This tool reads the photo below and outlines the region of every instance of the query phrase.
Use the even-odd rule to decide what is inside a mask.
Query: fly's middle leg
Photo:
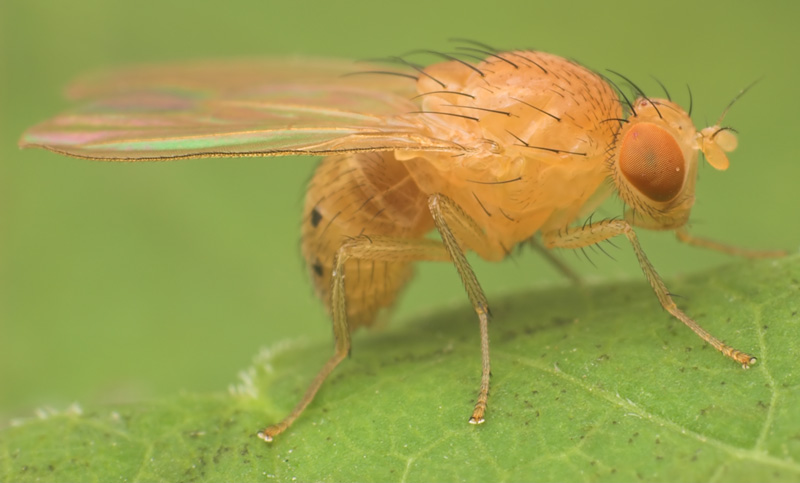
[[[569,279],[575,286],[582,286],[583,282],[578,274],[563,261],[542,245],[542,244],[537,238],[531,238],[528,243],[555,268],[565,277]]]
[[[481,343],[482,367],[480,387],[476,404],[469,422],[473,424],[483,424],[488,401],[489,385],[491,370],[490,365],[488,323],[491,315],[485,295],[465,255],[465,250],[470,249],[480,254],[485,253],[490,254],[499,248],[493,246],[473,219],[468,215],[451,199],[441,194],[434,194],[428,198],[428,205],[445,248],[457,270],[466,290],[467,294],[479,320]]]

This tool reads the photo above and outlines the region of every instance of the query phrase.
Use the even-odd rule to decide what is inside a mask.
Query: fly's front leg
[[[689,245],[701,247],[710,249],[735,256],[740,256],[748,258],[772,258],[785,256],[788,252],[781,250],[751,250],[727,245],[711,240],[695,237],[689,234],[687,229],[683,227],[675,231],[678,240]]]
[[[351,347],[350,330],[347,320],[345,289],[345,263],[350,259],[357,259],[377,261],[450,261],[449,253],[439,241],[424,239],[404,239],[376,236],[370,237],[362,235],[344,242],[336,253],[331,277],[331,307],[335,345],[335,353],[325,364],[309,386],[301,400],[293,409],[287,417],[277,424],[268,427],[257,433],[258,437],[270,443],[278,434],[283,432],[298,418],[313,399],[323,383],[334,369],[348,356]]]
[[[443,243],[460,276],[472,305],[479,319],[481,341],[482,369],[480,387],[476,404],[469,422],[473,424],[483,424],[488,401],[490,368],[488,324],[490,313],[485,295],[463,251],[469,249],[485,254],[487,259],[497,252],[497,247],[493,247],[477,224],[454,202],[442,194],[433,194],[428,200],[429,208]]]
[[[560,247],[565,248],[580,248],[594,244],[618,235],[625,235],[631,243],[640,265],[647,279],[663,307],[671,314],[683,322],[703,339],[725,355],[740,363],[745,369],[756,362],[756,358],[729,346],[713,336],[702,328],[698,324],[679,309],[672,299],[667,288],[647,258],[640,245],[637,236],[629,223],[622,220],[605,220],[581,227],[571,228],[558,232],[551,232],[543,234],[543,241],[548,248]]]

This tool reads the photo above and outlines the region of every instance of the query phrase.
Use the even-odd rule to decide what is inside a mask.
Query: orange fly
[[[479,320],[482,361],[480,388],[470,423],[482,424],[487,407],[490,373],[489,340],[489,305],[464,253],[471,250],[490,262],[503,260],[515,245],[536,238],[547,248],[583,248],[623,234],[629,240],[646,277],[663,307],[715,348],[747,369],[757,359],[718,340],[679,309],[639,244],[634,227],[674,231],[680,241],[742,256],[778,256],[783,253],[747,251],[692,237],[685,228],[693,203],[699,151],[717,170],[725,170],[737,140],[731,130],[717,124],[697,131],[685,109],[668,99],[648,98],[642,91],[632,104],[606,77],[556,55],[533,51],[498,51],[483,44],[462,45],[461,55],[436,53],[443,61],[424,68],[398,57],[391,69],[377,65],[355,72],[352,63],[329,61],[222,62],[134,68],[87,78],[68,91],[85,105],[32,128],[20,140],[21,147],[39,147],[74,157],[113,161],[148,161],[206,157],[325,155],[307,189],[302,228],[302,251],[316,290],[332,317],[336,348],[289,416],[257,434],[267,442],[287,429],[309,404],[329,374],[349,354],[351,331],[374,323],[377,311],[391,305],[410,278],[414,261],[453,262]],[[591,212],[614,188],[626,207],[622,217],[572,225],[577,219]],[[434,229],[442,241],[425,238]],[[477,53],[486,59],[467,63]]]

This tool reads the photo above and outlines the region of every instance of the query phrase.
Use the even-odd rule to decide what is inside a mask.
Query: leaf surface
[[[675,293],[685,295],[678,303],[704,327],[736,347],[757,354],[760,363],[746,372],[716,352],[662,310],[644,282],[524,292],[494,301],[491,331],[493,374],[488,421],[479,427],[468,424],[480,372],[477,323],[464,305],[379,332],[356,334],[353,354],[324,385],[316,400],[290,430],[270,445],[257,439],[254,432],[286,414],[332,349],[329,342],[288,343],[260,354],[227,394],[188,394],[128,405],[45,410],[0,432],[0,480],[7,481],[256,481],[642,481],[797,481],[800,477],[800,379],[795,358],[800,349],[800,256],[773,261],[744,262],[667,283]]]

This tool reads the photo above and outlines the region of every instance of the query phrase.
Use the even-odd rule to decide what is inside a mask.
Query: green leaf
[[[338,368],[300,419],[271,445],[256,439],[256,430],[285,416],[331,351],[331,343],[287,343],[261,354],[227,394],[190,394],[124,406],[69,408],[64,411],[40,410],[39,417],[21,421],[0,433],[0,481],[195,481],[504,481],[593,480],[622,481],[797,481],[800,477],[800,377],[795,359],[800,350],[800,255],[779,260],[741,263],[667,283],[682,307],[705,328],[739,349],[757,354],[760,363],[746,371],[727,360],[662,310],[645,282],[525,292],[494,301],[491,330],[493,379],[487,423],[477,426],[467,424],[477,389],[480,368],[477,323],[466,305],[381,332],[357,333],[352,356]]]

